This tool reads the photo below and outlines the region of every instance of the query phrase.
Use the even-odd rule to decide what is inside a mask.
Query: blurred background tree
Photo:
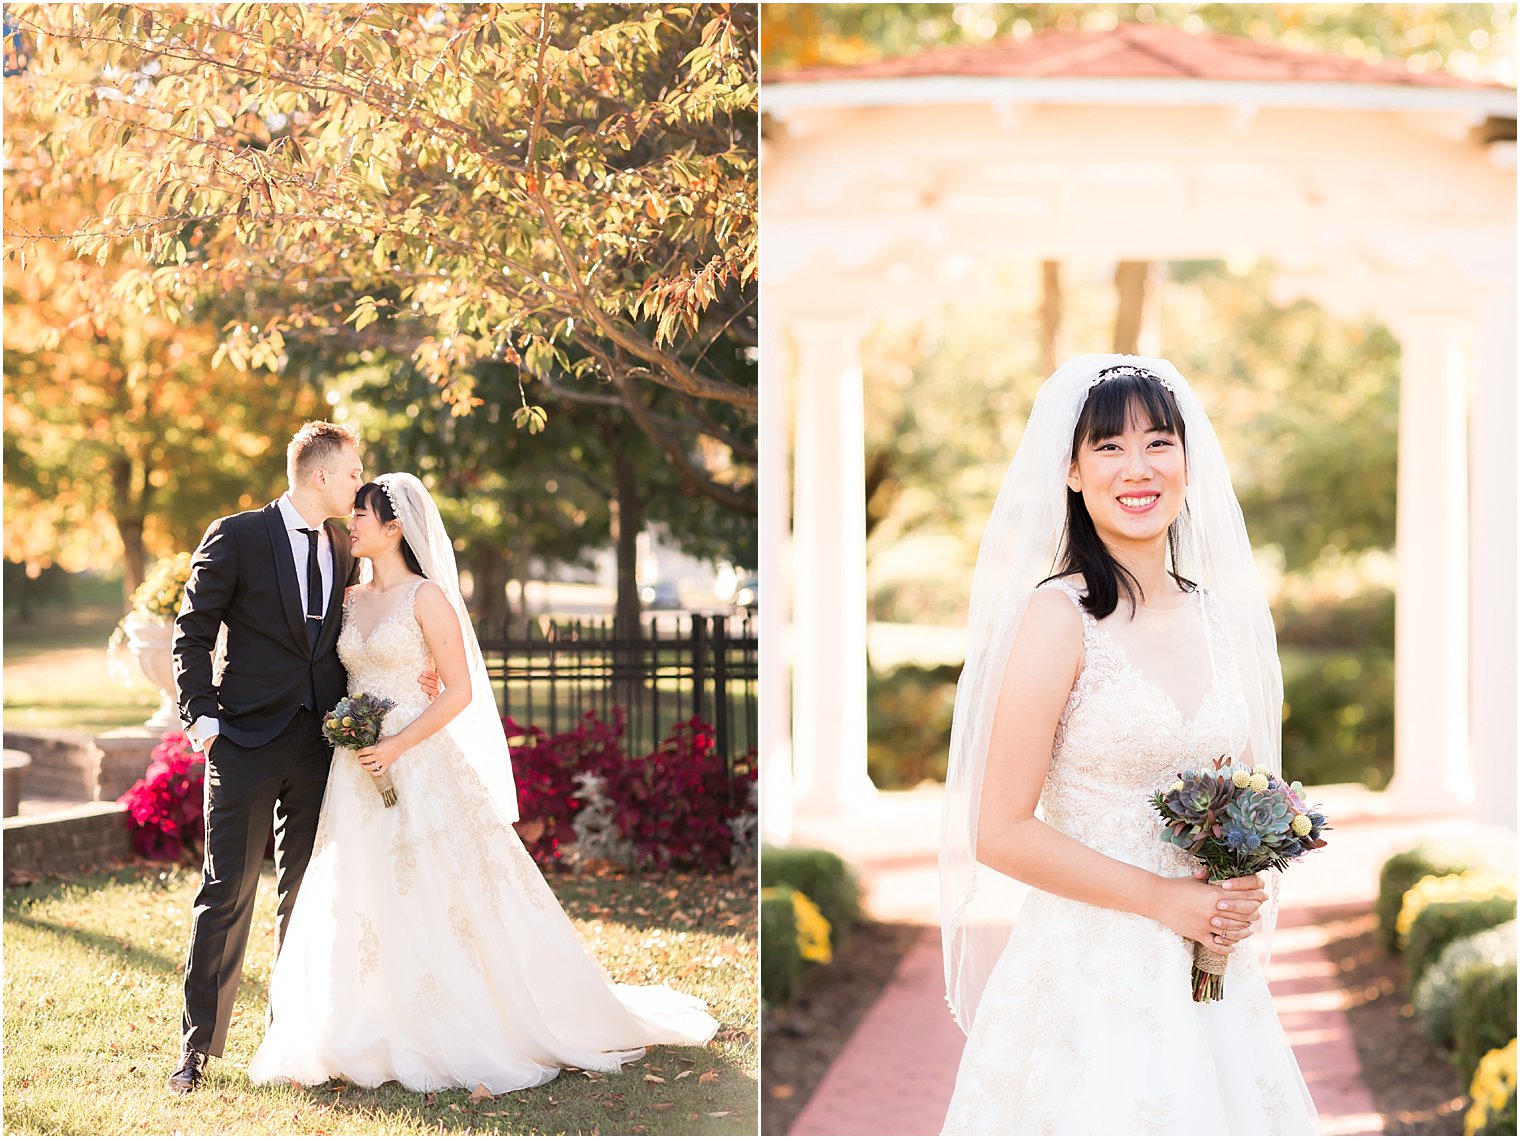
[[[1515,84],[1513,4],[1093,4],[910,3],[906,4],[789,4],[766,8],[762,60],[767,71],[847,64],[913,52],[924,47],[983,42],[1001,36],[1026,37],[1047,30],[1105,30],[1123,22],[1156,23],[1250,38],[1294,48],[1318,50],[1355,58],[1404,60],[1411,71],[1445,70],[1469,78]]]
[[[134,379],[117,423],[74,424],[65,395],[51,414],[41,377],[56,361],[13,368],[12,318],[38,294],[7,290],[7,550],[20,534],[33,572],[101,520],[102,480],[81,483],[82,504],[54,494],[37,455],[69,456],[84,434],[121,449],[140,420],[153,469],[140,459],[130,479],[156,489],[115,510],[161,552],[192,539],[209,517],[279,490],[281,462],[267,462],[291,421],[322,411],[377,431],[375,460],[439,470],[442,493],[469,493],[455,521],[469,538],[525,542],[523,559],[572,557],[607,536],[618,498],[614,480],[591,473],[614,444],[641,499],[640,519],[687,518],[672,534],[691,551],[737,559],[754,541],[756,13],[746,5],[363,6],[151,5],[6,7],[6,257],[16,279],[49,276],[69,314],[18,318],[52,326],[48,351],[77,352],[75,318],[110,323],[107,352],[120,353],[124,326],[151,352],[183,339],[184,396],[161,415]],[[258,425],[249,438],[171,446],[178,423],[192,435],[214,406],[216,423]],[[112,558],[112,545],[83,543],[72,565]],[[32,450],[12,445],[12,424],[39,434]],[[127,555],[127,588],[140,576],[139,555]]]

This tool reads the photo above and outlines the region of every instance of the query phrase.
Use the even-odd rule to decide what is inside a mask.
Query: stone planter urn
[[[146,618],[134,613],[128,615],[122,622],[128,645],[143,675],[160,689],[163,696],[159,707],[143,727],[155,733],[180,730],[184,727],[177,708],[177,693],[173,673],[172,646],[174,632],[173,623],[156,618]]]

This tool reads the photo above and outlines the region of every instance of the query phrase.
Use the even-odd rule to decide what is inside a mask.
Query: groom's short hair
[[[313,469],[331,463],[344,446],[358,447],[361,439],[352,428],[324,421],[307,421],[294,435],[287,448],[287,475],[292,488]]]

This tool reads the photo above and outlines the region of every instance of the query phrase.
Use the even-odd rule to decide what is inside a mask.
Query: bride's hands
[[[404,749],[399,745],[397,736],[382,737],[374,746],[360,750],[355,754],[359,762],[372,776],[377,777],[385,773],[403,753]]]
[[[1253,875],[1211,885],[1207,880],[1207,871],[1200,870],[1191,878],[1162,879],[1159,885],[1157,911],[1153,916],[1180,935],[1210,947],[1221,953],[1230,954],[1243,942],[1255,933],[1260,919],[1260,907],[1267,897],[1260,879]]]

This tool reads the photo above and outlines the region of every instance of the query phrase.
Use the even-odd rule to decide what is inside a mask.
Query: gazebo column
[[[791,612],[790,460],[788,398],[782,339],[774,319],[761,324],[761,339],[758,431],[765,444],[760,450],[758,506],[759,554],[758,578],[764,595],[758,612],[759,764],[761,808],[760,827],[763,840],[782,844],[792,837],[793,785],[790,698],[791,663],[784,634]]]
[[[1465,324],[1453,318],[1416,316],[1395,324],[1402,345],[1397,490],[1397,574],[1395,665],[1395,772],[1388,793],[1399,810],[1419,814],[1466,809],[1473,797],[1468,746],[1468,566],[1467,387],[1471,344]]]
[[[866,609],[863,384],[858,355],[864,328],[858,321],[811,319],[792,324],[795,449],[793,496],[793,559],[791,640],[793,777],[796,815],[838,814],[873,800],[875,793],[866,770]]]
[[[1509,286],[1488,289],[1481,318],[1471,419],[1471,490],[1470,497],[1471,601],[1470,704],[1473,777],[1476,789],[1475,816],[1480,822],[1516,827],[1517,692],[1520,688],[1516,638],[1517,617],[1516,584],[1520,577],[1515,520],[1516,473],[1515,442],[1520,433],[1516,393],[1515,291]]]

